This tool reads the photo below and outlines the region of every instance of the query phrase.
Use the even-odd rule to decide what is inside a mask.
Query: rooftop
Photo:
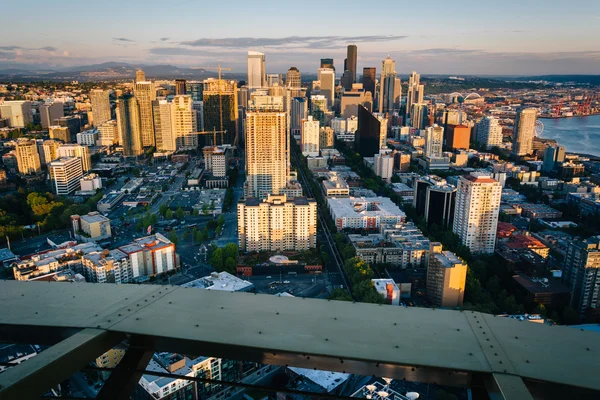
[[[246,291],[253,287],[254,285],[227,272],[223,271],[224,272],[213,272],[211,275],[201,278],[195,280],[182,285],[180,286],[187,288],[197,288],[210,290],[227,291],[233,292],[240,291]]]
[[[301,375],[327,390],[328,393],[332,391],[347,380],[350,376],[350,374],[337,372],[326,371],[293,367],[287,367],[291,370],[297,374]]]
[[[535,294],[538,293],[565,293],[567,294],[571,292],[569,288],[561,283],[550,280],[546,278],[533,278],[528,276],[524,274],[518,274],[513,276],[513,279],[524,288],[531,293]]]
[[[328,198],[327,201],[330,208],[337,218],[350,217],[358,217],[362,216],[367,217],[387,217],[398,216],[405,217],[405,213],[395,204],[389,198],[383,197],[366,198],[361,197],[337,198]]]
[[[80,218],[90,224],[94,223],[103,222],[110,222],[110,219],[104,216],[97,212],[91,212],[85,215],[81,215]]]
[[[448,268],[452,268],[457,265],[465,265],[465,262],[461,259],[455,254],[450,251],[443,251],[439,253],[432,254],[440,263],[443,267]]]

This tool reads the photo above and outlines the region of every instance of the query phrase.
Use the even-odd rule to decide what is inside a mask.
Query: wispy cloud
[[[171,38],[167,37],[163,37],[159,39],[160,41],[165,42],[163,41],[167,41]]]
[[[272,47],[291,46],[317,49],[318,48],[326,48],[337,47],[344,43],[364,43],[385,42],[394,41],[406,38],[408,36],[390,35],[371,35],[369,36],[294,36],[274,38],[239,37],[235,38],[204,38],[191,41],[184,41],[179,44],[186,46],[212,48],[210,47],[225,48],[241,48]]]
[[[184,48],[180,47],[156,47],[148,49],[148,52],[153,55],[170,56],[197,56],[216,55],[220,53],[214,51],[210,51],[197,49]]]
[[[113,40],[120,42],[133,43],[136,41],[123,37],[114,37]]]

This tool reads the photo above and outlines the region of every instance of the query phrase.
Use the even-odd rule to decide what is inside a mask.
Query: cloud
[[[121,37],[114,37],[113,40],[120,42],[133,43],[136,41],[127,38]]]
[[[167,37],[163,37],[159,39],[159,40],[163,42],[168,40],[171,38]]]
[[[240,48],[263,47],[277,47],[290,46],[316,49],[338,47],[344,43],[366,43],[394,41],[406,38],[408,36],[390,35],[371,35],[369,36],[294,36],[275,38],[260,38],[248,37],[226,38],[204,38],[191,41],[185,41],[180,43],[181,45],[194,47],[219,48]]]

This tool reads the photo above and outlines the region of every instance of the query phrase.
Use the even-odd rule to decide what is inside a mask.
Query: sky
[[[189,67],[227,66],[238,72],[245,71],[247,50],[265,52],[268,73],[283,73],[291,66],[296,66],[301,72],[316,73],[320,58],[334,58],[337,71],[342,71],[347,44],[358,45],[358,68],[375,67],[380,70],[382,60],[389,55],[395,60],[398,74],[407,74],[414,70],[424,74],[504,75],[567,74],[600,74],[600,0],[506,0],[502,1],[434,0],[415,2],[381,0],[374,2],[350,0],[343,1],[223,0],[216,2],[185,0],[173,2],[141,0],[108,0],[89,2],[66,0],[46,1],[7,1],[3,6],[4,15],[0,37],[0,68],[61,68],[115,61],[143,64],[167,64]]]

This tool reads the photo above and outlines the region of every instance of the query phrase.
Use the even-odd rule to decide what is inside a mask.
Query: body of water
[[[593,116],[551,119],[540,119],[544,126],[544,130],[540,137],[547,139],[555,139],[558,143],[566,148],[567,152],[581,153],[594,155],[600,157],[600,115],[594,115]]]

